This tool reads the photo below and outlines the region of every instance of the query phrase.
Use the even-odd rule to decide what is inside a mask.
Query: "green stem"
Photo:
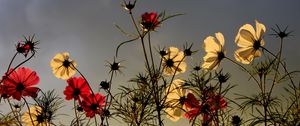
[[[279,71],[278,72],[279,66],[279,65],[281,58],[282,52],[283,40],[281,37],[280,42],[280,47],[279,52],[278,56],[279,54],[278,58],[278,62],[276,66],[276,69],[272,84],[271,88],[270,89],[268,98],[272,97],[271,96],[271,94],[275,85],[275,82],[277,78]]]
[[[280,61],[279,62],[279,63],[283,68],[285,72],[288,76],[290,81],[291,81],[294,91],[295,95],[297,95],[297,89],[296,91],[297,88],[292,78],[285,65]],[[272,52],[267,49],[263,47],[261,47],[262,49],[266,51],[270,54],[275,58],[277,58],[277,56],[272,53]],[[297,108],[298,107],[298,103],[296,103]],[[298,98],[296,97],[297,102],[298,100]]]
[[[77,115],[77,113],[76,100],[74,98],[74,110],[76,118],[77,126],[81,125],[79,123],[78,113]]]
[[[31,59],[35,54],[34,51],[31,56],[27,59],[22,62],[15,67],[14,66],[13,70],[8,73],[4,76],[2,80],[0,80],[0,84],[14,71],[19,67]]]
[[[11,60],[8,67],[6,72],[8,72],[14,60],[18,53],[17,51]]]
[[[253,78],[256,83],[257,83],[259,87],[261,87],[257,79],[244,67],[238,63],[231,59],[227,57],[224,58],[227,59],[233,63],[237,65],[245,71],[252,77],[250,78]]]
[[[34,122],[32,116],[32,114],[30,110],[29,105],[26,99],[22,97],[25,103],[28,110],[31,121],[33,126],[34,126]]]
[[[150,31],[148,34],[148,42],[149,46],[150,56],[152,64],[152,68],[155,73],[155,66],[153,57],[152,48],[150,36]]]
[[[7,99],[8,102],[11,110],[14,115],[16,119],[19,124],[19,126],[22,126],[22,124],[18,117],[18,116],[13,109],[12,105],[9,99]]]

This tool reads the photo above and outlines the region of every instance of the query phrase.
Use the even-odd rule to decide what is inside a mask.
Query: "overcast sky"
[[[56,53],[64,52],[66,51],[70,53],[70,57],[77,62],[79,70],[81,70],[92,84],[95,90],[99,82],[109,78],[108,73],[109,69],[105,66],[107,61],[112,61],[114,56],[117,45],[121,42],[128,39],[115,28],[114,24],[117,24],[129,32],[134,32],[130,19],[126,11],[121,7],[122,0],[11,0],[0,0],[0,73],[4,73],[11,57],[15,52],[15,45],[18,40],[22,39],[22,35],[26,36],[35,34],[40,43],[38,46],[37,55],[29,62],[23,65],[37,71],[41,79],[39,87],[45,90],[56,89],[59,94],[63,97],[62,93],[66,85],[65,81],[55,78],[49,66],[49,63]],[[281,27],[289,26],[288,30],[293,30],[293,36],[285,40],[284,51],[283,55],[288,65],[288,69],[300,69],[299,33],[300,27],[300,0],[182,0],[139,0],[134,11],[135,17],[139,19],[140,15],[145,12],[160,12],[164,11],[168,14],[184,13],[185,15],[174,18],[163,23],[156,33],[152,33],[153,47],[163,46],[167,47],[172,46],[182,48],[185,43],[194,43],[193,49],[200,51],[191,59],[188,59],[191,65],[201,62],[204,55],[202,48],[203,41],[208,35],[212,35],[216,32],[223,32],[225,39],[225,46],[228,56],[233,58],[233,52],[237,47],[234,42],[235,35],[240,27],[246,23],[254,24],[255,18],[267,27],[267,32],[265,36],[266,47],[275,52],[279,45],[279,41],[273,37],[268,35],[273,33],[270,28],[277,24]],[[136,74],[144,70],[142,54],[139,43],[131,43],[120,48],[120,57],[116,60],[123,60],[122,65],[126,66],[121,75],[116,76],[113,87],[115,89],[120,85],[128,85],[127,81]],[[235,92],[244,92],[250,89],[256,89],[256,87],[247,85],[247,74],[236,74],[241,71],[236,66],[224,61],[221,65],[226,72],[232,72],[231,83],[238,84]],[[24,57],[20,56],[19,61]]]

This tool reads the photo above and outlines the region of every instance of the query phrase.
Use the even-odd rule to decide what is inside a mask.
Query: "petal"
[[[174,62],[178,62],[183,61],[185,60],[184,53],[185,52],[181,51],[179,52],[174,56],[171,58]]]
[[[217,52],[219,50],[219,46],[216,42],[214,37],[210,36],[208,36],[204,41],[204,50],[207,52]]]
[[[184,73],[186,71],[187,65],[185,62],[181,62],[178,67],[176,73],[180,72],[178,73]],[[175,62],[176,66],[177,66],[177,65]]]
[[[217,60],[218,55],[216,54],[218,53],[207,53],[203,58],[204,62],[211,62]]]
[[[266,27],[261,23],[256,20],[255,19],[256,25],[256,35],[257,39],[260,39],[262,36],[266,31]]]
[[[179,51],[179,49],[175,47],[169,47],[167,50],[167,54],[169,54],[164,57],[170,57],[168,58],[173,59],[176,55],[177,57],[177,55]]]
[[[256,57],[260,57],[261,56],[261,52],[258,50],[256,50],[254,56]]]
[[[217,32],[216,34],[215,32],[215,35],[217,39],[220,43],[223,48],[225,43],[225,42],[223,34],[221,32]]]
[[[36,87],[29,87],[25,89],[23,95],[26,96],[32,96],[30,97],[36,98],[37,96],[37,94],[40,89]]]
[[[245,47],[252,46],[253,44],[253,39],[249,39],[250,36],[252,35],[253,37],[252,38],[256,37],[255,36],[255,31],[252,25],[248,24],[243,25],[241,28],[240,28],[238,33],[235,39],[235,41],[239,47]],[[243,32],[247,31],[251,34],[248,38],[247,36],[248,39],[243,38],[245,37],[245,33],[244,32],[243,37],[242,37],[241,33],[242,35],[241,31],[245,31]]]
[[[253,60],[254,54],[253,55],[254,49],[251,47],[247,47],[249,48],[241,48],[235,51],[235,55],[234,55],[236,60],[244,64],[248,64]]]

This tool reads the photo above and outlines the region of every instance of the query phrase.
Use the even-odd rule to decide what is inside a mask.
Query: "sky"
[[[60,96],[64,97],[62,93],[66,85],[65,81],[55,78],[50,68],[49,63],[56,53],[69,52],[71,58],[77,62],[79,70],[85,75],[92,85],[95,91],[101,80],[109,79],[107,61],[112,62],[114,57],[117,45],[128,38],[121,33],[115,26],[116,24],[122,27],[126,31],[130,33],[134,33],[134,28],[130,21],[129,15],[121,6],[122,0],[12,0],[0,0],[0,73],[4,73],[8,65],[11,58],[15,52],[15,45],[22,37],[35,34],[37,40],[40,40],[36,56],[23,66],[29,67],[37,72],[41,79],[39,86],[42,90],[48,90],[55,89]],[[238,0],[138,0],[136,7],[133,12],[136,19],[139,20],[141,15],[145,12],[160,12],[164,11],[169,15],[181,13],[184,15],[168,20],[162,24],[152,36],[152,43],[155,48],[173,46],[182,48],[185,43],[193,43],[193,49],[199,50],[193,57],[188,59],[191,65],[203,62],[202,58],[205,54],[202,47],[204,38],[217,32],[223,32],[225,39],[225,46],[228,57],[233,58],[233,51],[238,48],[233,41],[240,27],[244,24],[249,23],[255,25],[254,20],[258,20],[267,27],[267,31],[264,37],[266,43],[265,47],[275,52],[279,47],[279,40],[274,37],[269,35],[273,33],[271,29],[277,24],[282,28],[289,26],[287,29],[293,31],[292,36],[286,39],[283,47],[285,60],[290,70],[299,70],[300,52],[298,48],[300,45],[299,39],[300,21],[300,0],[250,0],[246,1]],[[117,59],[126,67],[122,70],[123,74],[118,74],[114,79],[113,89],[116,93],[119,85],[129,85],[128,80],[136,74],[144,71],[144,64],[142,54],[141,46],[138,42],[125,45],[120,49],[120,53]],[[229,62],[221,62],[224,71],[232,73],[232,78],[231,83],[239,85],[233,90],[238,93],[242,92],[253,93],[257,88],[248,84],[247,79],[247,74],[239,74],[240,69]],[[175,124],[186,123],[184,119]],[[19,56],[17,61],[23,60],[23,56]],[[281,94],[282,90],[278,89],[276,93]],[[65,106],[70,106],[67,100]],[[4,111],[2,105],[0,111]],[[174,124],[168,121],[168,124]]]

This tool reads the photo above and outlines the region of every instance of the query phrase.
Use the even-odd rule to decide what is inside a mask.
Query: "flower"
[[[99,85],[100,85],[102,89],[106,90],[109,89],[110,85],[110,82],[106,81],[101,81]]]
[[[215,33],[215,36],[217,37],[209,36],[204,40],[204,49],[207,54],[203,57],[204,63],[203,62],[202,67],[209,70],[216,69],[219,65],[222,59],[225,58],[225,52],[223,48],[224,46],[224,41],[225,43],[224,37],[222,33],[218,32],[219,33]]]
[[[56,54],[52,60],[51,59],[50,65],[53,71],[53,74],[58,78],[66,80],[68,79],[76,73],[75,66],[76,68],[76,64],[73,60],[69,59],[69,53],[65,52],[64,53],[60,53]]]
[[[30,108],[30,112],[25,112],[22,117],[22,121],[27,125],[25,126],[45,126],[49,125],[49,122],[48,122],[46,117],[44,115],[42,111],[42,108],[38,106],[33,106],[31,107]],[[32,123],[33,120],[33,125]],[[31,119],[32,117],[32,121]]]
[[[208,103],[210,107],[210,110],[214,112],[221,109],[223,110],[224,109],[227,107],[227,103],[224,98],[220,95],[218,94],[214,94],[214,95],[210,97],[207,101],[207,105]]]
[[[168,114],[167,117],[168,118],[172,120],[172,121],[176,121],[180,119],[182,115],[184,115],[186,109],[185,102],[187,101],[186,98],[186,90],[181,87],[184,83],[184,81],[180,79],[175,79],[168,89],[165,91],[166,95],[166,106],[167,106],[164,111]]]
[[[286,26],[284,30],[280,29],[278,25],[276,25],[277,30],[273,28],[271,28],[273,32],[276,32],[270,35],[273,35],[277,37],[275,38],[279,37],[281,39],[291,36],[291,33],[294,31],[291,31],[287,32],[287,30],[288,26]]]
[[[17,52],[23,54],[26,58],[28,54],[30,50],[28,43],[27,45],[26,45],[20,42],[18,42],[18,45],[17,43],[16,48]]]
[[[233,117],[232,115],[231,124],[234,126],[240,126],[241,125],[241,121],[242,121],[240,117],[236,115],[234,115]]]
[[[159,20],[158,22],[158,14],[154,12],[149,13],[147,12],[143,14],[142,17],[141,25],[144,31],[149,31],[153,30],[157,27],[159,26],[160,22]]]
[[[26,40],[18,42],[17,46],[16,44],[16,49],[18,53],[22,53],[26,58],[29,52],[35,53],[37,48],[36,47],[37,44],[39,44],[39,41],[34,41],[34,37],[35,37],[33,34],[32,38],[30,35],[27,39],[24,35],[24,39]]]
[[[83,101],[81,103],[80,102],[81,106],[86,113],[86,116],[92,118],[96,115],[94,114],[102,114],[103,110],[102,108],[105,104],[105,99],[106,97],[98,93],[94,94],[90,94],[89,96],[85,97],[83,97]]]
[[[175,74],[176,75],[180,73],[184,73],[186,70],[187,65],[186,64],[184,61],[185,59],[184,52],[180,51],[179,50],[178,48],[174,47],[169,47],[167,51],[167,56],[166,54],[163,58],[162,64],[163,68],[163,73],[170,76]]]
[[[8,95],[13,97],[15,99],[20,101],[21,97],[24,96],[29,96],[35,98],[37,97],[37,94],[40,89],[36,87],[31,87],[38,84],[39,82],[39,77],[36,73],[36,72],[28,68],[21,67],[16,70],[10,69],[3,77],[4,81],[3,82],[3,87],[1,87],[5,89],[5,91],[1,93],[3,96],[3,93],[7,93]]]
[[[200,114],[201,110],[201,106],[199,102],[192,93],[188,93],[187,98],[188,99],[185,103],[185,104],[187,107],[189,111],[187,111],[184,115],[184,117],[190,120],[194,119],[196,117]]]
[[[89,95],[91,93],[89,87],[88,88],[88,83],[81,77],[72,77],[67,80],[68,86],[65,88],[64,93],[66,97],[66,100],[70,100],[74,98],[75,100],[79,100],[80,97],[84,97]]]
[[[235,41],[240,48],[237,50],[236,50],[234,55],[236,60],[244,64],[248,64],[256,57],[260,57],[261,55],[261,51],[260,53],[259,48],[263,46],[265,42],[264,41],[262,38],[263,34],[267,31],[266,30],[265,26],[256,20],[256,32],[254,29],[252,25],[248,24],[243,25],[239,30],[239,31],[236,37]]]
[[[128,11],[130,12],[128,13],[132,13],[131,10],[135,7],[136,1],[136,0],[132,3],[129,1],[127,4],[125,0],[123,0],[124,2],[124,4],[122,4],[123,8]]]

